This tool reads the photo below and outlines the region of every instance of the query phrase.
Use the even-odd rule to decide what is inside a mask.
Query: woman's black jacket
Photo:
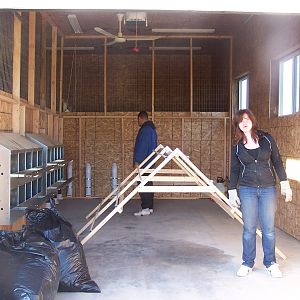
[[[242,141],[232,147],[231,162],[231,171],[228,189],[236,189],[238,184],[243,186],[258,187],[267,187],[274,186],[276,182],[275,170],[281,182],[288,179],[285,172],[277,145],[271,135],[262,131],[258,131],[259,141],[258,140],[260,146],[257,159],[251,156],[247,151]]]

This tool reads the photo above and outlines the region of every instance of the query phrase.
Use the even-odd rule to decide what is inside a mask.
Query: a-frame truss
[[[89,221],[77,232],[78,236],[82,234],[89,228],[89,232],[81,241],[83,245],[114,216],[117,212],[122,213],[124,205],[132,199],[137,193],[142,192],[177,193],[175,192],[202,193],[206,193],[211,198],[228,214],[243,224],[241,211],[238,208],[232,207],[227,197],[198,169],[181,150],[177,148],[173,150],[167,146],[159,145],[123,182],[94,208],[86,217]],[[96,221],[113,203],[115,206],[113,210],[95,226]],[[166,169],[166,165],[172,161],[178,168]],[[286,256],[276,247],[276,252],[281,258],[286,259]],[[154,186],[145,186],[148,181],[154,182]],[[257,229],[257,236],[262,237],[261,231]]]

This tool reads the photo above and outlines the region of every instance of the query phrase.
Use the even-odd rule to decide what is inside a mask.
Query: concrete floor
[[[155,205],[155,212],[152,216],[136,217],[132,215],[139,207],[139,201],[131,200],[125,207],[123,213],[115,215],[94,237],[85,244],[84,249],[91,277],[97,282],[102,291],[102,294],[72,293],[58,293],[56,300],[78,299],[83,300],[87,299],[124,300],[133,299],[154,300],[177,300],[187,299],[191,300],[248,299],[279,299],[298,300],[300,293],[300,242],[281,231],[277,229],[277,246],[288,256],[287,260],[278,259],[284,277],[279,279],[271,278],[266,272],[262,263],[261,239],[257,238],[257,259],[254,271],[247,278],[239,278],[235,274],[241,262],[241,241],[242,227],[238,221],[232,219],[218,206],[210,200],[156,200]],[[64,200],[57,206],[63,215],[72,223],[76,231],[86,223],[84,217],[99,202],[91,200]]]

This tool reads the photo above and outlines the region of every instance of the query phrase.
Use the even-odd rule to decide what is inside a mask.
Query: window
[[[279,62],[279,116],[283,116],[288,115],[295,113],[299,111],[299,86],[300,82],[299,78],[300,60],[300,56],[298,51],[298,53],[283,59]]]
[[[249,78],[248,76],[244,76],[238,80],[238,95],[239,109],[247,109],[249,106]]]

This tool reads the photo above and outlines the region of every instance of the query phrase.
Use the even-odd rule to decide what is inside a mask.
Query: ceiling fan
[[[137,34],[134,36],[123,36],[122,29],[122,21],[124,17],[124,14],[120,13],[117,14],[118,24],[118,31],[117,35],[115,35],[99,27],[95,27],[94,29],[95,31],[108,37],[113,39],[114,40],[110,42],[105,45],[112,45],[116,43],[123,43],[127,41],[148,40],[155,40],[161,38],[160,36],[137,36]]]
[[[118,22],[118,31],[117,35],[114,35],[99,27],[95,27],[94,30],[108,37],[108,38],[112,38],[115,39],[111,42],[106,44],[108,45],[112,45],[116,43],[122,43],[126,42],[126,39],[123,37],[121,25],[124,15],[124,14],[119,13],[117,14]]]

